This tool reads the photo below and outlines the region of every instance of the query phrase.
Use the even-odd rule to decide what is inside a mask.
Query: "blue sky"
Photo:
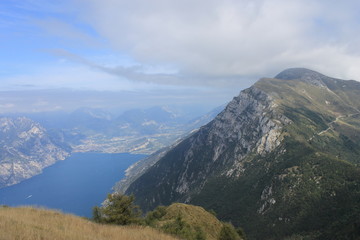
[[[131,59],[107,47],[106,39],[100,37],[92,27],[80,21],[77,16],[77,12],[73,10],[75,6],[66,1],[5,1],[0,2],[1,23],[0,21],[1,35],[0,41],[1,47],[0,63],[3,66],[0,71],[3,89],[34,88],[54,88],[58,87],[84,89],[109,89],[109,86],[104,86],[104,79],[108,80],[109,85],[114,79],[108,76],[102,76],[101,72],[93,71],[90,67],[80,64],[63,53],[68,53],[86,58],[98,60],[102,64],[133,64]],[[118,86],[121,90],[121,85],[129,85],[126,81]],[[87,78],[87,80],[80,79]]]
[[[229,100],[242,89],[248,87],[260,77],[272,77],[284,69],[291,67],[306,67],[334,77],[349,79],[360,79],[360,13],[360,2],[354,0],[342,1],[328,0],[295,0],[291,1],[279,0],[185,0],[179,1],[142,0],[0,0],[0,87],[2,91],[33,91],[41,89],[69,89],[79,91],[131,91],[153,96],[145,100],[149,105],[157,92],[164,99],[169,98],[169,102],[181,103],[178,97],[182,91],[188,100],[193,97],[199,103],[221,104]],[[13,111],[19,106],[4,98],[0,102],[0,106],[10,106]],[[132,99],[133,106],[142,106]],[[175,94],[177,99],[171,99]]]

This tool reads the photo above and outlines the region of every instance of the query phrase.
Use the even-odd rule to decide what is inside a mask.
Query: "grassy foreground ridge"
[[[18,239],[35,240],[41,239],[64,240],[81,240],[85,239],[108,240],[116,239],[129,240],[136,240],[140,239],[145,240],[175,240],[176,238],[169,236],[149,227],[133,226],[122,227],[124,226],[105,225],[97,224],[83,218],[68,214],[64,214],[57,211],[33,208],[29,207],[10,208],[6,207],[0,207],[0,240]]]

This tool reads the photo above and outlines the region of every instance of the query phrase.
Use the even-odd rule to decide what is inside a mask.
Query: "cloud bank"
[[[353,0],[344,1],[278,0],[190,0],[174,1],[155,0],[151,1],[143,0],[76,0],[80,10],[79,17],[89,24],[102,36],[107,39],[111,47],[132,57],[141,64],[152,66],[161,65],[177,69],[179,78],[164,78],[162,83],[172,83],[176,82],[186,84],[196,81],[201,84],[232,86],[238,81],[263,76],[271,76],[288,67],[307,67],[335,77],[360,79],[360,59],[359,30],[360,18],[357,12],[360,7],[359,1]],[[152,79],[147,77],[142,79],[139,75],[128,75],[119,67],[118,72],[126,77],[146,81],[155,81],[163,76],[156,76]]]

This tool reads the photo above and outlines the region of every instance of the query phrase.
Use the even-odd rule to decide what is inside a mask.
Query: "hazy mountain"
[[[113,117],[112,114],[107,111],[102,109],[90,108],[79,108],[70,114],[66,122],[66,127],[69,128],[74,128],[79,129],[85,132],[86,134],[86,131],[90,131],[94,132],[105,131],[109,126]]]
[[[360,168],[360,83],[331,78],[307,69],[287,69],[273,78],[261,79],[251,87],[244,90],[228,104],[226,108],[212,121],[193,134],[153,159],[151,166],[132,172],[134,178],[118,189],[126,190],[126,194],[135,194],[138,203],[145,210],[152,209],[158,205],[167,205],[173,202],[182,202],[196,204],[215,211],[221,219],[243,227],[251,239],[357,239],[360,235]]]
[[[0,119],[0,187],[10,186],[40,173],[41,173],[42,169],[53,164],[54,163],[59,160],[63,160],[69,155],[71,148],[61,139],[60,135],[51,134],[39,124],[25,117],[11,118],[4,117]]]

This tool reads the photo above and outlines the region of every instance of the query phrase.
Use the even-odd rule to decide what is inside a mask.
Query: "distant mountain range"
[[[134,194],[138,203],[145,210],[150,210],[159,205],[168,205],[174,202],[190,203],[214,210],[219,218],[242,227],[250,239],[360,239],[360,83],[356,81],[348,81],[332,78],[307,69],[296,68],[286,70],[274,77],[261,79],[251,87],[244,90],[228,104],[226,108],[213,120],[188,137],[168,148],[151,156],[128,169],[128,177],[117,186],[118,191],[123,191],[127,194]]]

